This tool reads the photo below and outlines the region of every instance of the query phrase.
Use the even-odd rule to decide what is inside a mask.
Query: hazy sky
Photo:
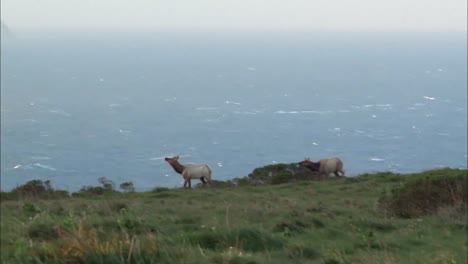
[[[243,0],[95,0],[1,0],[1,19],[14,32],[65,32],[82,31],[90,32],[101,31],[132,32],[151,31],[203,31],[248,32],[267,31],[271,32],[310,31],[407,31],[440,32],[452,31],[467,32],[467,0]]]

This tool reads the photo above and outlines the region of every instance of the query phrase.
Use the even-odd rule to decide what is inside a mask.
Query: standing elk
[[[200,179],[204,185],[208,182],[211,182],[211,176],[212,172],[210,168],[207,164],[191,164],[183,165],[178,162],[179,156],[174,156],[176,157],[170,158],[166,157],[165,160],[177,173],[181,174],[184,180],[184,189],[188,185],[189,188],[191,188],[191,179]]]

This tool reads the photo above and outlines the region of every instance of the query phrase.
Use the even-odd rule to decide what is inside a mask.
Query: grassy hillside
[[[443,169],[408,175],[386,173],[366,174],[355,177],[316,181],[306,176],[288,182],[287,177],[294,178],[297,172],[289,170],[287,164],[258,169],[246,178],[223,183],[219,182],[212,188],[178,189],[156,188],[150,192],[116,192],[105,188],[98,192],[90,187],[83,189],[80,195],[70,197],[62,192],[53,190],[48,183],[44,190],[32,190],[23,186],[22,194],[2,193],[1,212],[1,263],[8,263],[331,263],[466,263],[467,246],[466,185],[467,170]]]

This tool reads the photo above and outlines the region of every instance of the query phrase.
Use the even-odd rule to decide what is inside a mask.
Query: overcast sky
[[[320,31],[363,31],[396,32],[403,31],[444,32],[450,31],[467,32],[467,0],[243,0],[95,0],[1,0],[1,20],[14,32],[22,33],[31,32],[70,32],[79,31],[92,32],[107,31],[120,32],[173,31],[183,32],[190,31],[256,32],[260,31],[277,32]]]

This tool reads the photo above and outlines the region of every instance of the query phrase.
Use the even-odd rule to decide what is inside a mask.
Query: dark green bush
[[[30,203],[25,203],[22,208],[23,210],[23,212],[26,216],[31,217],[35,216],[36,214],[40,213],[40,210],[34,205]]]
[[[300,181],[309,180],[319,180],[318,173],[310,170],[306,168],[298,166],[296,163],[292,163],[288,164],[282,164],[268,165],[263,167],[257,168],[245,178],[242,182],[244,185],[246,182],[250,185],[280,184],[284,183]],[[242,181],[238,180],[239,184]]]
[[[287,247],[287,256],[291,259],[298,259],[302,258],[313,259],[320,257],[320,254],[315,250],[309,247],[303,245],[297,244],[292,244]]]
[[[241,228],[241,229],[223,232],[217,231],[204,231],[191,234],[188,238],[191,243],[200,245],[200,247],[214,250],[225,249],[231,247],[237,247],[243,250],[257,252],[259,251],[277,249],[283,247],[283,240],[272,235],[253,228]]]
[[[69,193],[64,190],[56,190],[51,186],[51,182],[48,180],[44,181],[40,180],[32,180],[15,188],[10,192],[1,192],[1,200],[4,201],[8,200],[29,199],[52,199],[65,198],[69,197]]]
[[[158,187],[154,188],[151,192],[166,192],[170,191],[170,189],[166,187]]]
[[[115,193],[115,191],[114,190],[103,187],[97,186],[98,187],[90,186],[83,186],[79,191],[72,194],[72,196],[79,197],[96,196],[100,196],[106,194]]]
[[[127,192],[134,192],[135,190],[135,188],[133,182],[124,182],[120,184],[120,189]]]
[[[439,208],[448,206],[458,208],[456,210],[465,211],[467,204],[467,170],[435,170],[426,172],[414,179],[409,178],[407,182],[403,187],[397,188],[392,190],[391,195],[384,196],[379,201],[380,207],[389,213],[404,218],[415,217],[436,213]]]
[[[59,233],[57,231],[57,227],[55,224],[49,223],[39,223],[37,224],[33,224],[29,227],[27,231],[29,236],[31,239],[40,240],[53,240],[58,238],[59,237]]]

